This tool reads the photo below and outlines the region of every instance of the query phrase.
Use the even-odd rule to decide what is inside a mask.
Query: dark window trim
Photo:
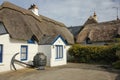
[[[21,45],[21,61],[24,61],[28,59],[28,46],[26,45]],[[26,48],[26,52],[25,55],[26,53],[26,58],[24,59],[22,59],[22,47],[25,47]]]
[[[35,44],[35,42],[37,39],[34,34],[31,39],[27,40],[27,43],[34,44]]]
[[[54,59],[62,59],[64,54],[63,53],[63,45],[55,45],[56,47],[56,58]],[[60,54],[61,52],[60,51],[60,47],[62,47],[62,54]],[[62,55],[62,56],[61,57],[61,55]]]
[[[1,48],[1,58],[0,63],[3,63],[3,44],[0,44]]]
[[[52,41],[51,45],[52,45],[59,39],[57,38],[61,38],[61,40],[65,43],[63,44],[67,45],[67,40],[66,40],[60,35],[59,35]]]
[[[34,44],[35,44],[35,40],[32,38],[29,40],[27,40],[27,43]]]

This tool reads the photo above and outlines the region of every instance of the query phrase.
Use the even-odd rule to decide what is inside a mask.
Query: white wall
[[[67,47],[64,43],[61,38],[58,38],[54,43],[53,45],[39,45],[39,47],[38,51],[41,52],[43,52],[46,56],[47,54],[47,66],[53,67],[54,66],[65,65],[67,63],[67,59],[66,52]],[[63,45],[63,50],[64,54],[63,52],[63,58],[61,59],[56,59],[56,50],[55,45]]]
[[[67,57],[66,50],[66,46],[62,39],[59,37],[54,43],[54,45],[53,43],[54,48],[51,48],[51,67],[54,66],[64,65],[67,64]],[[63,58],[61,59],[56,59],[56,49],[55,45],[63,45]]]
[[[5,71],[11,70],[10,67],[11,58],[12,58],[14,54],[19,52],[20,54],[21,46],[22,45],[27,45],[28,47],[28,60],[24,62],[27,62],[32,61],[34,56],[38,51],[38,45],[36,44],[28,44],[27,41],[17,40],[11,39],[9,36],[9,34],[4,34],[6,35],[0,35],[0,44],[3,44],[3,61],[4,62],[0,63],[0,72]],[[24,68],[22,66],[18,66],[16,63],[16,68],[19,69],[20,68]],[[16,59],[20,60],[20,55],[18,55]]]

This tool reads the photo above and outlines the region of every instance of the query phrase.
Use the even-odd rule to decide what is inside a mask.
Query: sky
[[[27,9],[29,8],[31,4],[36,4],[38,6],[39,10],[39,14],[43,15],[50,18],[58,21],[63,23],[67,26],[69,27],[72,26],[76,26],[83,25],[85,22],[89,17],[89,16],[93,15],[94,12],[96,12],[98,18],[98,22],[102,22],[107,21],[115,20],[117,15],[117,7],[119,11],[119,19],[120,17],[120,0],[0,0],[0,4],[1,4],[5,1],[8,1],[23,8]]]

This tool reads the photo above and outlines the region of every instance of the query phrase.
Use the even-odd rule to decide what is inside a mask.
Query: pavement
[[[67,65],[56,67],[51,68],[47,67],[46,68],[45,70],[38,70],[30,68],[26,68],[21,70],[6,72],[0,73],[0,80],[120,80],[120,71],[116,70],[114,70],[106,66],[100,65],[85,64],[69,63]]]

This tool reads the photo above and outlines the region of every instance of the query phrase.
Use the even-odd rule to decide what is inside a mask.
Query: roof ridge
[[[120,22],[120,20],[112,20],[110,21],[100,22],[101,24],[104,23],[112,23],[116,22],[116,23]]]
[[[39,16],[43,17],[41,18],[47,21],[49,21],[55,24],[65,27],[65,25],[64,24],[60,22],[49,18],[42,15]]]
[[[115,24],[119,24],[120,22],[120,20],[112,20],[110,21],[102,22],[96,23],[88,24],[85,26],[96,25],[103,25],[110,24],[108,25]]]
[[[39,18],[30,11],[16,5],[15,5],[7,1],[6,1],[1,5],[0,9],[8,8],[8,9],[14,10],[19,12],[25,15],[28,15],[31,16],[41,22],[42,20],[41,17],[39,16]],[[21,10],[21,9],[23,9]],[[22,10],[24,10],[22,11]]]
[[[43,19],[45,20],[53,23],[59,25],[63,27],[64,27],[66,26],[62,23],[55,20],[49,18],[42,15],[37,16],[35,15],[30,11],[18,6],[7,1],[4,1],[2,5],[1,4],[0,9],[6,8],[14,10],[20,12],[25,15],[28,15],[33,17],[39,21],[41,22]]]

